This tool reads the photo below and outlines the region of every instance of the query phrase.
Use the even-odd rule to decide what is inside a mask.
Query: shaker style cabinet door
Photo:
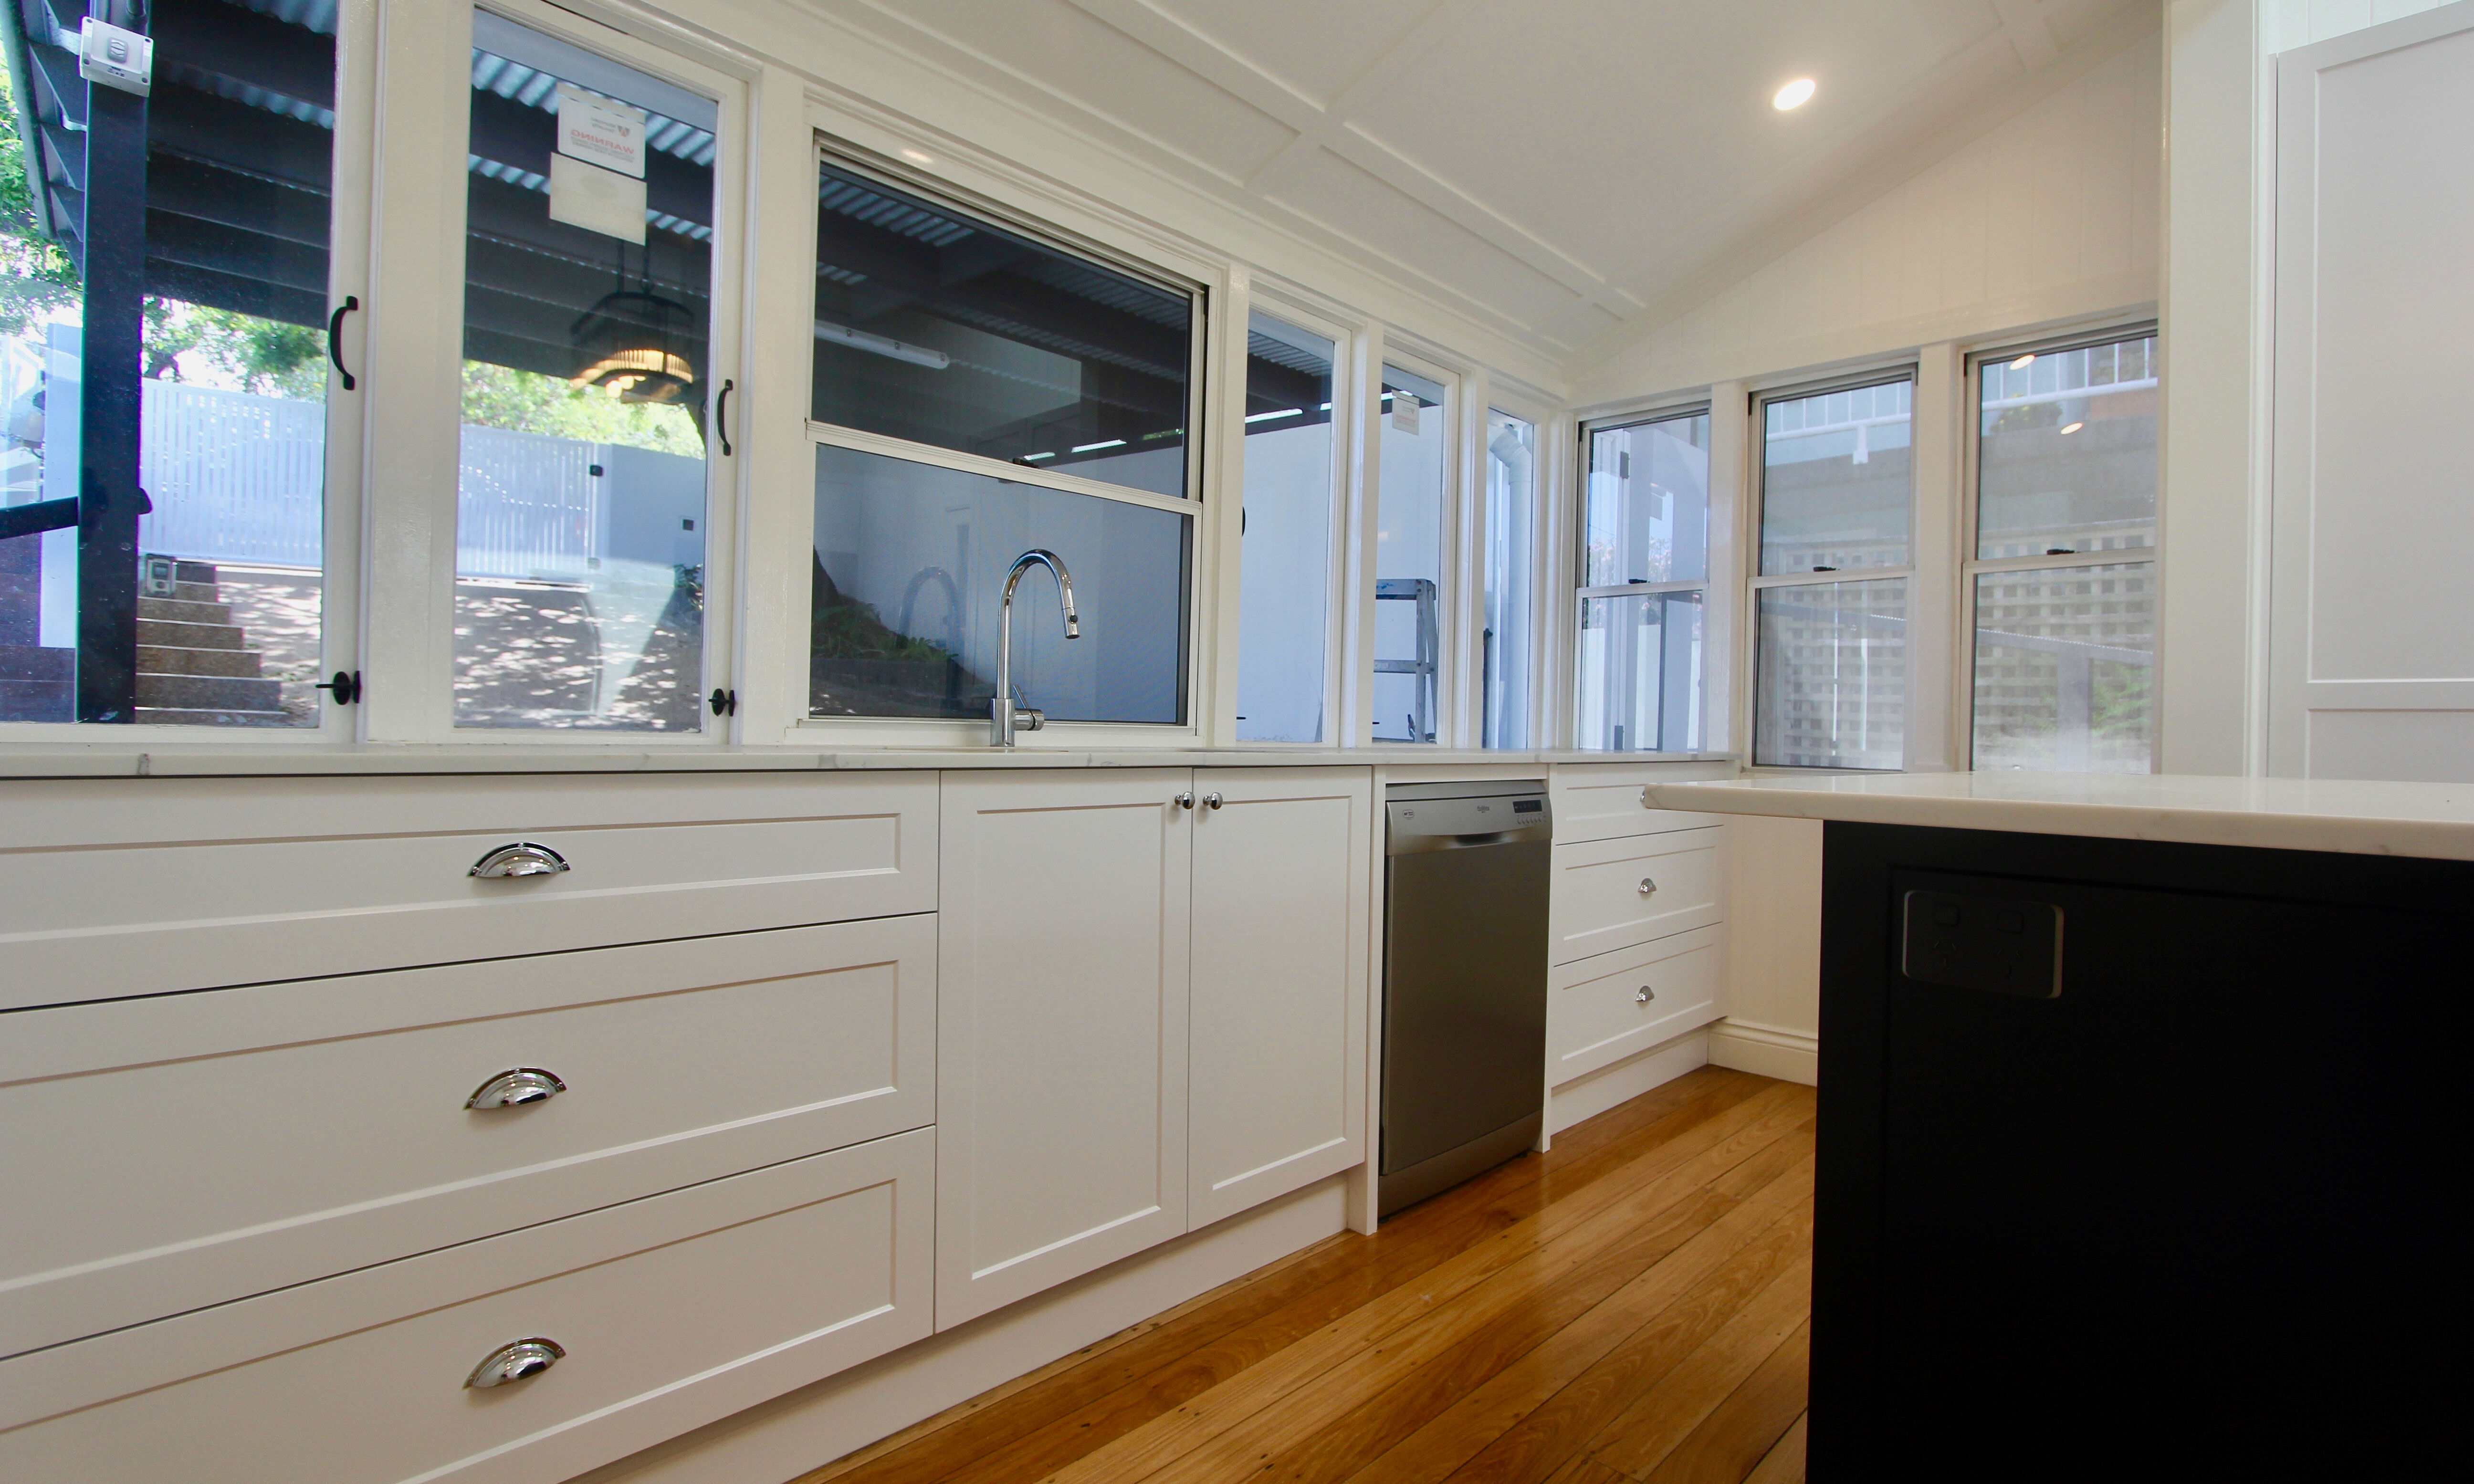
[[[1197,772],[1193,822],[1193,938],[1190,1054],[1189,1227],[1197,1229],[1364,1161],[1365,1152],[1366,1005],[1370,854],[1370,772],[1361,768],[1270,768]]]
[[[938,1023],[937,1328],[946,1328],[1153,1245],[1186,1230],[1187,986],[1191,811],[1177,801],[1192,786],[1187,769],[946,772],[942,781]]]

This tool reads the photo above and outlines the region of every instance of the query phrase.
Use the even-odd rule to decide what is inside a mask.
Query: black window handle
[[[330,361],[340,377],[343,389],[349,392],[356,388],[356,379],[345,366],[340,354],[340,329],[346,313],[356,311],[360,306],[356,296],[348,296],[342,304],[334,309],[330,318],[328,343]]]
[[[716,399],[715,413],[715,424],[724,456],[731,456],[734,450],[727,435],[726,411],[728,401],[735,387],[735,381],[727,378]]]

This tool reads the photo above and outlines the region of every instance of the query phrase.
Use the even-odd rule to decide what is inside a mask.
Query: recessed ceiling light
[[[2009,369],[2016,370],[2023,370],[2037,358],[2035,353],[2027,353],[2017,357],[2009,363]]]
[[[918,164],[926,165],[934,164],[934,158],[926,152],[910,148],[903,148],[898,151],[902,157]]]
[[[2059,429],[2060,434],[2069,435],[2080,430],[2085,426],[2083,422],[2072,422]]]
[[[1808,101],[1815,94],[1816,85],[1812,79],[1807,78],[1792,81],[1778,90],[1773,99],[1773,107],[1782,111],[1794,109]]]

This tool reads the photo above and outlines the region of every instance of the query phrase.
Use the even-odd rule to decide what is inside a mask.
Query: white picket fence
[[[141,547],[145,551],[213,562],[316,569],[323,566],[324,405],[148,378],[143,383],[141,479],[155,509],[141,521]],[[608,445],[469,425],[461,429],[457,572],[469,576],[581,580],[608,540],[608,514],[599,507],[605,481],[594,477],[594,469],[612,459]]]

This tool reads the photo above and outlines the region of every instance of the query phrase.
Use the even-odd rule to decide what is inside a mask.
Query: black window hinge
[[[361,672],[338,670],[330,680],[317,683],[316,689],[329,691],[335,703],[339,705],[353,705],[366,693]]]
[[[708,702],[714,715],[718,716],[735,715],[738,703],[735,691],[716,687],[708,698]]]

